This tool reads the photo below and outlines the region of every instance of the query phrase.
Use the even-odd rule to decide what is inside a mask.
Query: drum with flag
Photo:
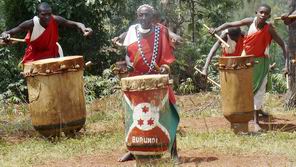
[[[175,116],[171,109],[169,98],[169,79],[168,75],[154,74],[156,75],[146,75],[123,78],[121,81],[123,94],[125,113],[125,127],[126,133],[125,142],[129,151],[137,156],[157,155],[161,155],[172,147],[175,137],[177,124],[180,118]]]

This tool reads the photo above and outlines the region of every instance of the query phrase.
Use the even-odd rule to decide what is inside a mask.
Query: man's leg
[[[259,112],[261,109],[263,104],[264,96],[266,90],[267,80],[267,76],[265,76],[259,89],[254,96],[254,131],[257,132],[262,130],[260,126],[259,125]]]
[[[122,157],[118,159],[118,162],[123,162],[133,160],[135,159],[134,155],[130,152],[126,152],[128,153],[125,153]]]

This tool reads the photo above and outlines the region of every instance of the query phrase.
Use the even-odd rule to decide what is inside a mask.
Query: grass
[[[123,117],[120,103],[121,101],[119,94],[100,100],[99,100],[88,106],[88,112],[87,122],[85,128],[79,136],[75,138],[69,138],[63,137],[55,141],[50,141],[41,137],[32,127],[30,121],[30,117],[26,108],[12,105],[0,111],[0,166],[30,166],[43,164],[49,161],[56,161],[73,158],[80,156],[94,156],[100,154],[105,154],[120,150],[125,150],[124,142]],[[178,134],[178,148],[183,151],[198,150],[202,152],[221,154],[242,155],[250,155],[254,154],[267,155],[273,155],[286,157],[292,162],[296,162],[296,132],[287,132],[273,131],[256,135],[235,135],[229,129],[217,130],[210,133],[206,132],[201,132],[191,127],[182,135]],[[179,106],[181,110],[181,119],[184,117],[198,118],[207,117],[222,117],[221,108],[218,95],[211,93],[202,93],[178,98]],[[269,112],[280,114],[287,114],[295,115],[293,110],[286,112],[282,104],[282,97],[269,94],[266,101],[267,101],[265,109]]]

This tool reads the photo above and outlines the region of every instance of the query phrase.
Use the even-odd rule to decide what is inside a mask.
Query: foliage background
[[[206,29],[202,27],[202,22],[214,28],[227,21],[239,20],[246,17],[253,16],[257,5],[261,3],[268,3],[272,8],[272,18],[281,14],[288,10],[287,4],[287,0],[249,0],[245,1],[241,0],[175,0],[111,0],[70,0],[66,1],[60,0],[44,0],[52,5],[54,14],[63,16],[68,19],[81,22],[90,27],[94,30],[94,35],[90,38],[83,38],[80,32],[76,30],[63,28],[59,29],[60,37],[59,41],[63,48],[66,55],[84,55],[86,61],[91,60],[94,64],[91,68],[87,69],[85,73],[86,77],[99,77],[85,84],[90,84],[104,85],[105,81],[102,75],[104,70],[109,68],[115,62],[124,58],[124,49],[111,45],[111,38],[127,30],[128,26],[135,23],[135,12],[138,7],[145,3],[153,5],[160,13],[161,17],[169,23],[167,26],[173,31],[183,37],[183,43],[176,48],[175,53],[177,60],[173,65],[173,73],[175,84],[175,90],[179,93],[184,94],[213,89],[206,83],[205,79],[195,72],[194,67],[202,68],[207,54],[215,41],[215,39],[208,34]],[[19,74],[21,70],[17,67],[20,61],[24,52],[25,44],[17,44],[12,46],[0,47],[0,71],[3,75],[0,76],[0,93],[5,94],[1,97],[18,97],[18,102],[25,98],[19,98],[20,93],[25,96],[26,89],[20,89],[18,85],[25,83]],[[33,17],[35,13],[38,0],[0,0],[0,30],[10,29],[24,21]],[[283,65],[283,61],[279,47],[273,44],[271,48],[271,53],[273,61],[277,63],[276,70],[273,71],[275,86],[272,91],[282,93],[286,91],[284,87],[285,83],[279,76]],[[287,41],[287,31],[285,26],[280,22],[274,22],[276,29],[283,38]],[[211,65],[209,76],[218,81],[218,71]],[[95,97],[100,97],[102,92],[101,88],[94,93]],[[18,35],[19,38],[24,37],[25,32]],[[212,64],[218,60],[216,56]],[[115,76],[111,76],[105,80],[111,79]],[[86,85],[86,87],[93,87],[90,85]]]

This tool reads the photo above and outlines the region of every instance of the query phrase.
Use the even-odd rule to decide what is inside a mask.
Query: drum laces
[[[159,38],[160,32],[160,27],[158,26],[155,27],[155,32],[154,43],[153,52],[152,56],[151,63],[149,64],[144,54],[142,46],[140,40],[140,35],[141,37],[138,27],[136,28],[137,38],[138,47],[141,54],[141,56],[145,64],[149,67],[149,71],[146,73],[149,73],[153,71],[151,70],[155,71],[154,68],[156,63],[156,59],[158,54]]]

